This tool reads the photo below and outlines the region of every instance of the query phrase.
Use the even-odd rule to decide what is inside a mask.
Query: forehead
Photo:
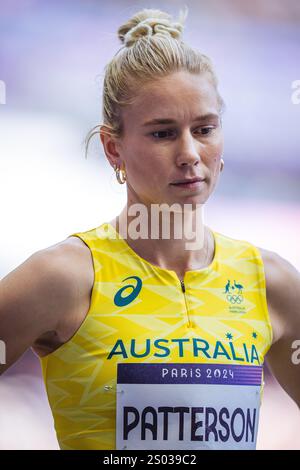
[[[139,88],[133,103],[124,110],[127,118],[136,119],[142,124],[141,120],[154,118],[158,117],[163,118],[168,118],[173,117],[178,119],[195,115],[202,113],[218,113],[218,106],[217,93],[208,73],[200,74],[191,74],[187,72],[177,72],[165,77],[161,78],[146,84]]]

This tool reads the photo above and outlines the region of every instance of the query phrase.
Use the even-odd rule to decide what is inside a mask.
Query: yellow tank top
[[[89,311],[78,330],[68,342],[41,359],[43,375],[59,444],[62,449],[255,449],[258,423],[263,386],[263,367],[264,357],[272,343],[272,330],[267,307],[264,268],[259,250],[247,241],[233,239],[214,231],[215,251],[212,263],[203,269],[186,272],[181,282],[174,271],[161,268],[146,261],[136,253],[108,222],[98,227],[70,235],[80,237],[91,250],[95,275]]]

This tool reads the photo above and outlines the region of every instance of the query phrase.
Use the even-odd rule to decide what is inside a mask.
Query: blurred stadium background
[[[125,201],[125,190],[118,185],[97,138],[91,145],[88,161],[84,159],[84,138],[89,129],[100,122],[101,88],[104,67],[120,47],[116,32],[119,25],[140,9],[158,7],[176,15],[184,4],[190,8],[184,39],[213,59],[220,82],[220,90],[228,107],[224,117],[225,149],[225,168],[216,190],[205,209],[206,223],[216,230],[235,238],[244,239],[280,254],[300,270],[300,105],[291,104],[292,82],[300,79],[300,4],[298,0],[237,0],[153,1],[39,0],[0,0],[0,78],[6,85],[6,104],[0,104],[0,198],[1,202],[0,259],[0,279],[15,268],[34,252],[63,240],[72,232],[93,228],[120,211]],[[0,449],[58,449],[40,370],[39,361],[29,350],[15,365],[0,378]],[[258,449],[300,449],[300,414],[297,406],[266,370],[266,386],[262,408],[258,444]]]

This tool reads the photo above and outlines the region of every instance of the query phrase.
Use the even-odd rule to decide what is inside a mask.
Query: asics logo
[[[131,276],[126,278],[121,282],[123,282],[130,279],[134,279],[137,283],[135,285],[131,284],[128,284],[123,287],[117,291],[114,298],[114,302],[116,306],[122,307],[127,305],[130,303],[137,297],[141,290],[142,286],[142,280],[137,276]],[[122,294],[125,290],[130,288],[132,289],[128,296],[122,296]]]

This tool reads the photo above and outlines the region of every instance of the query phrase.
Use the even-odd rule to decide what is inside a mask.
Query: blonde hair
[[[180,11],[178,21],[173,21],[171,15],[158,9],[143,9],[118,28],[118,36],[123,46],[106,66],[103,86],[102,105],[103,124],[108,133],[118,138],[122,136],[123,126],[121,115],[122,108],[132,103],[140,87],[149,82],[177,71],[187,71],[193,74],[209,73],[217,94],[220,114],[224,111],[225,104],[218,91],[218,81],[211,62],[207,56],[187,45],[181,39],[188,10],[185,5],[185,9]],[[89,141],[94,135],[99,133],[100,124],[89,132],[86,139],[86,157]]]

